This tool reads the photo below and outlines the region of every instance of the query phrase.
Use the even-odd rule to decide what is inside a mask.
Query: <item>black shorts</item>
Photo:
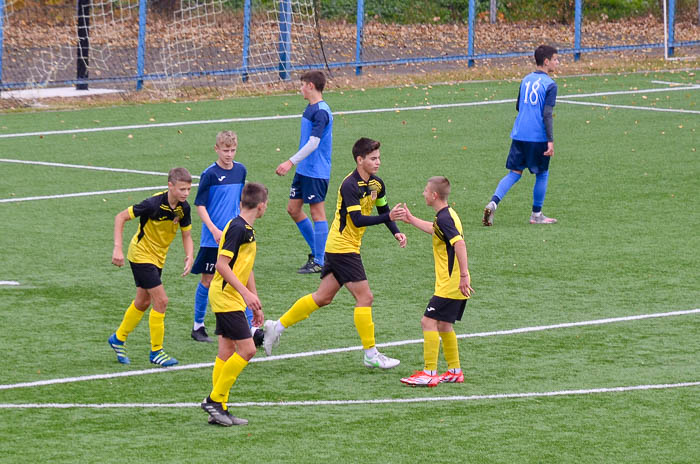
[[[321,271],[321,280],[327,275],[332,273],[341,286],[349,282],[359,282],[367,279],[360,254],[356,253],[325,253],[324,265]]]
[[[141,288],[148,289],[154,288],[162,284],[161,277],[162,269],[151,263],[134,263],[130,261],[129,262],[136,286]]]
[[[465,309],[467,300],[446,298],[433,295],[426,308],[424,315],[429,318],[449,323],[453,323],[456,321],[461,319]]]
[[[510,170],[522,171],[527,167],[532,174],[538,174],[548,170],[551,157],[542,155],[547,149],[547,142],[531,142],[512,140],[510,149],[506,164],[506,168]]]
[[[199,251],[192,268],[191,273],[194,274],[214,274],[216,269],[215,269],[218,253],[218,248],[214,247],[200,247]]]
[[[246,315],[244,311],[232,311],[228,312],[215,312],[216,324],[215,334],[219,335],[232,340],[241,340],[251,338],[252,336]]]

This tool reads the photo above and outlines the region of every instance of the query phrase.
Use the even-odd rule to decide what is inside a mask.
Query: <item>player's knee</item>
[[[374,297],[372,292],[368,290],[368,292],[358,297],[358,306],[364,306],[371,307],[373,304]]]
[[[313,294],[312,297],[315,303],[320,307],[322,307],[328,305],[332,302],[333,298],[333,296],[331,295],[327,295]]]
[[[256,348],[251,338],[251,343],[239,344],[237,351],[240,356],[247,361],[249,361],[255,356],[256,352]]]
[[[156,309],[156,311],[164,313],[167,308],[167,307],[169,300],[167,296],[161,296],[163,297],[154,298],[153,301],[154,309]]]

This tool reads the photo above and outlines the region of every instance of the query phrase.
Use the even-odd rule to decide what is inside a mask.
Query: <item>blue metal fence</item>
[[[251,0],[245,0],[244,5],[242,49],[240,53],[240,65],[228,68],[182,72],[167,75],[157,72],[147,72],[146,66],[147,48],[146,37],[148,0],[139,0],[138,19],[138,43],[136,53],[136,73],[132,76],[111,76],[86,79],[57,79],[43,84],[51,85],[103,84],[132,82],[137,90],[142,89],[145,81],[155,81],[163,79],[189,79],[207,76],[237,76],[244,82],[257,73],[269,73],[274,70],[282,80],[290,79],[290,73],[314,69],[354,69],[355,74],[362,74],[364,67],[428,63],[441,63],[464,62],[471,67],[478,60],[497,59],[532,55],[530,51],[516,51],[480,53],[475,53],[476,43],[475,33],[476,11],[475,0],[469,0],[467,24],[468,30],[467,43],[462,45],[466,53],[441,53],[437,56],[417,56],[409,57],[368,59],[363,41],[366,32],[365,13],[365,0],[357,0],[357,16],[355,38],[354,60],[341,60],[295,64],[289,61],[292,52],[290,20],[292,9],[291,0],[276,0],[279,19],[277,52],[278,50],[278,66],[251,66],[249,60],[251,44]],[[571,54],[576,61],[585,53],[609,51],[638,50],[665,47],[663,42],[584,47],[581,40],[583,0],[575,0],[574,43],[573,48],[559,48],[560,54]],[[6,0],[0,0],[0,90],[29,87],[33,83],[3,80],[3,41],[5,33],[5,18]],[[668,55],[672,56],[676,47],[700,46],[700,41],[675,42],[675,0],[669,0],[668,29]]]

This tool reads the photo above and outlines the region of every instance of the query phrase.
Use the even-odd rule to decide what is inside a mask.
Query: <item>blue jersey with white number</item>
[[[330,108],[325,101],[321,101],[313,105],[308,105],[303,114],[301,122],[301,132],[299,146],[300,149],[306,144],[311,136],[319,137],[320,141],[319,146],[309,155],[300,162],[296,168],[296,173],[309,177],[324,179],[330,179],[332,148],[332,138],[333,116]]]
[[[241,192],[246,180],[247,170],[243,164],[234,161],[232,169],[225,169],[214,163],[205,169],[202,173],[194,205],[205,207],[210,218],[217,228],[222,230],[230,220],[239,215]],[[201,235],[200,247],[219,247],[207,227],[203,223]]]
[[[536,71],[523,78],[520,86],[517,105],[518,113],[510,137],[515,140],[531,142],[548,142],[544,121],[543,114],[545,104],[554,107],[556,102],[557,86],[553,79],[541,71]]]

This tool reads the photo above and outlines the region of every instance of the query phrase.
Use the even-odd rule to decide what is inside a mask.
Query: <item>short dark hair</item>
[[[259,204],[267,201],[268,197],[268,189],[263,184],[250,182],[251,183],[246,183],[241,192],[241,204],[242,208],[251,209],[256,208]]]
[[[544,64],[544,60],[547,59],[551,60],[554,54],[558,54],[557,49],[551,46],[545,45],[540,45],[534,52],[535,61],[537,66],[541,66]]]
[[[428,183],[430,184],[431,188],[438,196],[441,200],[446,201],[449,195],[451,190],[451,186],[449,181],[446,177],[442,176],[435,176],[428,179]]]
[[[187,169],[180,167],[176,167],[178,168],[173,168],[169,171],[168,176],[168,182],[174,185],[178,182],[185,182],[192,183],[192,177],[190,173],[189,173]]]
[[[317,91],[323,92],[326,84],[326,77],[324,73],[320,71],[314,70],[316,71],[309,71],[301,75],[300,80],[303,82],[312,82]]]
[[[352,149],[353,159],[354,161],[359,156],[364,158],[370,153],[380,148],[380,142],[364,137],[362,137],[356,141]]]

